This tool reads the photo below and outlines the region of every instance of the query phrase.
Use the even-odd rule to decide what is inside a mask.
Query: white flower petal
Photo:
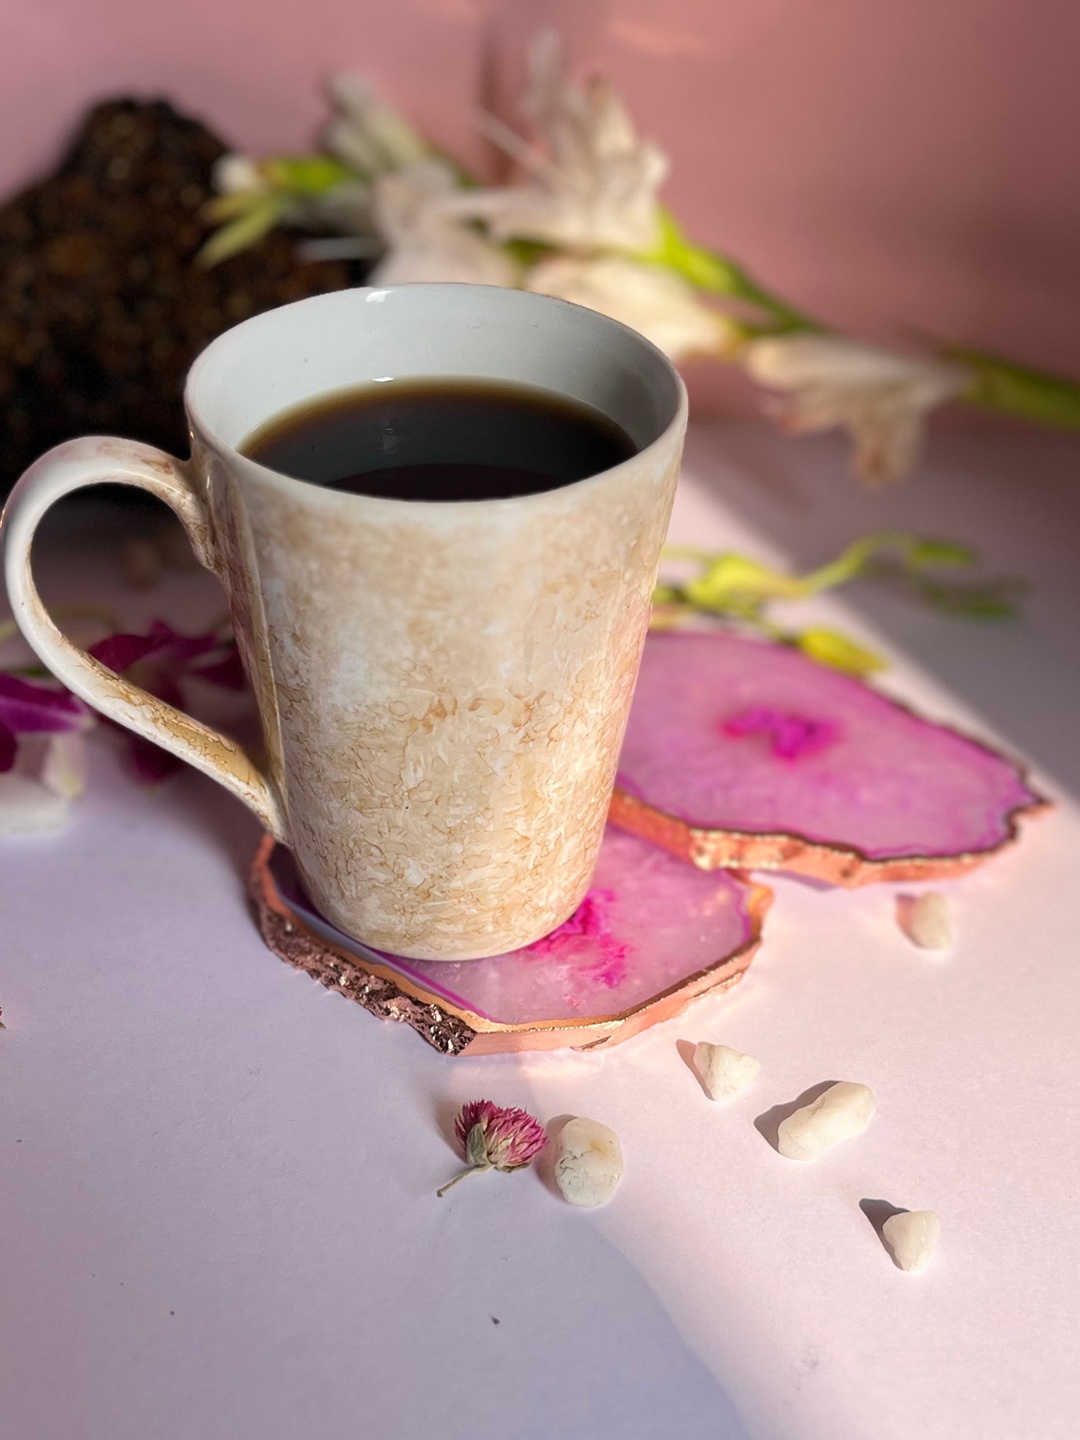
[[[382,176],[376,183],[373,194],[373,212],[378,229],[388,243],[393,244],[405,239],[419,224],[434,215],[436,204],[456,189],[456,180],[445,163],[430,158],[409,166],[397,172]]]
[[[484,220],[498,239],[521,238],[573,249],[638,253],[652,249],[659,235],[657,190],[668,170],[668,159],[657,147],[638,138],[628,113],[611,84],[600,77],[579,88],[566,78],[557,41],[547,34],[535,44],[531,57],[532,78],[524,109],[533,121],[543,153],[523,160],[529,177],[526,183],[493,189],[462,192],[451,201],[455,214]],[[515,158],[523,158],[518,146],[514,144]]]
[[[224,195],[254,191],[265,191],[268,187],[267,182],[260,172],[256,164],[249,156],[237,153],[231,153],[221,156],[214,164],[212,170],[212,184],[215,191]]]
[[[395,110],[384,101],[378,91],[366,77],[353,73],[341,73],[330,78],[326,89],[338,112],[324,131],[323,140],[327,148],[341,160],[368,175],[373,176],[410,165],[426,156],[430,148],[418,132]]]
[[[40,783],[15,771],[0,774],[0,836],[49,832],[62,828],[67,818],[68,802]]]
[[[444,213],[439,202],[457,186],[451,169],[438,160],[426,160],[380,178],[374,190],[374,215],[378,230],[389,249],[369,277],[368,284],[385,285],[419,282],[456,282],[515,287],[521,272],[509,255],[471,226]]]
[[[931,409],[958,394],[968,382],[968,373],[962,367],[934,360],[912,359],[832,335],[797,334],[761,338],[746,345],[742,358],[748,373],[759,383],[787,394],[786,424],[796,432],[816,431],[839,426],[846,428],[854,439],[856,469],[869,481],[886,481],[897,477],[915,465],[920,452],[926,416]]]
[[[66,800],[77,799],[84,792],[86,781],[86,754],[83,736],[75,731],[39,737],[46,740],[37,769],[36,777],[48,790]],[[19,748],[21,752],[27,740],[40,738],[27,736],[22,739]]]
[[[423,282],[483,284],[511,288],[515,287],[517,272],[511,260],[481,237],[462,228],[449,226],[441,233],[428,232],[414,236],[388,252],[373,270],[367,282],[371,285],[384,286]]]
[[[677,362],[694,356],[724,354],[733,339],[733,330],[726,318],[702,302],[689,284],[669,270],[619,256],[606,256],[595,259],[553,258],[541,262],[526,276],[525,287],[533,292],[551,295],[594,309],[639,331]]]
[[[81,795],[85,785],[85,749],[82,733],[73,731],[53,734],[45,733],[19,735],[15,762],[11,770],[0,775],[0,835],[39,833],[60,829],[66,821],[69,802]]]

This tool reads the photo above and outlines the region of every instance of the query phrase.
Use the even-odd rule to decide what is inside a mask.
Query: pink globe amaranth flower
[[[528,1166],[547,1143],[546,1133],[536,1119],[520,1108],[501,1107],[487,1100],[467,1102],[462,1108],[455,1123],[455,1134],[470,1165],[436,1193],[441,1196],[465,1176],[494,1169],[508,1173]]]

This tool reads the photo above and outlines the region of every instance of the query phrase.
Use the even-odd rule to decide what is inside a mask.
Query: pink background
[[[878,338],[926,329],[1080,375],[1080,333],[1074,308],[1080,288],[1080,200],[1075,56],[1080,52],[1080,7],[1071,0],[901,0],[608,0],[243,0],[0,0],[0,187],[11,187],[46,166],[87,100],[123,92],[162,93],[211,122],[243,148],[300,148],[323,113],[316,84],[328,68],[366,68],[406,107],[467,158],[484,159],[467,116],[481,93],[511,100],[523,42],[534,30],[550,23],[565,31],[578,66],[605,68],[625,90],[644,130],[670,149],[676,165],[668,196],[694,233],[749,260],[766,281],[838,324]]]

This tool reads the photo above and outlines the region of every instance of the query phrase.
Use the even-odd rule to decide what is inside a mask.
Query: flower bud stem
[[[457,1183],[471,1174],[484,1172],[495,1168],[489,1163],[468,1166],[460,1172],[449,1182],[437,1191],[437,1197],[441,1198]]]

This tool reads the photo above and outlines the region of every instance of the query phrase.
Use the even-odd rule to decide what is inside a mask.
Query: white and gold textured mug
[[[62,682],[104,714],[212,775],[244,801],[293,852],[313,900],[337,926],[378,949],[421,959],[452,960],[496,954],[534,941],[563,921],[581,901],[596,862],[674,491],[686,419],[685,390],[668,360],[640,335],[596,313],[542,296],[484,287],[420,284],[326,294],[254,317],[215,340],[194,364],[185,390],[193,457],[186,462],[132,441],[97,437],[63,443],[32,466],[12,493],[3,521],[7,586],[17,621],[34,649]],[[278,474],[239,453],[254,431],[284,410],[369,381],[419,376],[486,378],[535,386],[591,405],[627,431],[638,452],[609,470],[557,489],[510,499],[425,503],[337,492]],[[29,568],[32,534],[49,505],[78,488],[104,482],[132,484],[166,501],[181,519],[200,559],[221,581],[262,719],[268,765],[261,771],[237,744],[120,678],[73,645],[52,624]]]

